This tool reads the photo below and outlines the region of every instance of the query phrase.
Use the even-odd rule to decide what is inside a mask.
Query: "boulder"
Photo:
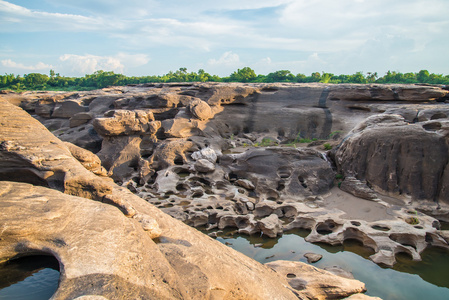
[[[323,270],[301,262],[285,261],[274,261],[265,264],[287,279],[291,287],[296,290],[299,298],[312,299],[339,299],[343,298],[366,291],[365,285],[361,282],[357,280],[344,278]]]
[[[341,182],[340,189],[353,195],[360,198],[368,200],[380,200],[375,192],[371,189],[364,183],[351,176],[348,176]]]
[[[211,108],[206,102],[201,100],[202,99],[195,99],[189,103],[188,108],[191,114],[198,119],[203,121],[206,120],[210,119],[214,116],[213,115]]]
[[[214,164],[208,160],[204,159],[200,159],[196,161],[194,165],[194,169],[198,172],[205,173],[213,172],[215,169],[215,164]]]
[[[283,233],[282,223],[281,221],[276,214],[271,214],[271,215],[260,220],[257,223],[261,230],[263,234],[267,235],[269,237],[274,238]]]
[[[203,159],[209,160],[210,162],[215,163],[217,160],[218,156],[215,150],[209,147],[206,147],[206,148],[196,151],[191,155],[192,159],[196,160]]]
[[[155,134],[157,130],[160,126],[160,122],[154,122],[154,117],[151,111],[139,110],[132,111],[126,110],[116,110],[106,113],[107,117],[94,119],[93,124],[96,131],[103,136],[112,136],[136,134],[142,134],[146,133],[150,134]]]
[[[304,257],[307,258],[307,262],[309,263],[313,263],[317,262],[322,259],[323,256],[319,254],[313,253],[306,253],[305,252]]]
[[[186,292],[173,268],[159,249],[139,224],[137,220],[127,218],[117,209],[112,206],[82,198],[66,195],[54,190],[29,184],[4,181],[0,183],[0,212],[3,228],[0,243],[0,261],[32,253],[56,256],[60,264],[60,282],[53,299],[69,299],[82,295],[96,294],[111,298],[129,297],[136,298],[144,296],[154,298],[181,298]],[[158,228],[157,222],[154,226]]]
[[[352,273],[341,268],[342,267],[335,266],[331,266],[329,267],[324,267],[323,269],[335,275],[337,275],[346,278],[350,279],[354,279],[354,277]]]
[[[115,180],[120,181],[130,176],[135,171],[135,167],[137,167],[141,156],[140,152],[141,150],[140,146],[142,141],[141,137],[133,136],[110,136],[103,139],[101,151],[97,153],[97,154],[101,161],[103,166],[108,170],[108,174]]]
[[[56,103],[55,107],[53,111],[52,116],[54,118],[71,118],[75,115],[82,112],[86,112],[88,111],[88,107],[84,106],[80,101],[69,100],[65,101]]]

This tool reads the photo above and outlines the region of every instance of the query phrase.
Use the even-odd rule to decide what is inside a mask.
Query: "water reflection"
[[[323,255],[323,259],[313,265],[321,268],[337,266],[352,273],[355,278],[364,282],[368,290],[367,295],[380,297],[385,300],[397,300],[401,299],[416,300],[426,299],[441,300],[449,300],[449,252],[443,249],[434,248],[424,251],[421,262],[413,262],[409,258],[398,255],[398,262],[393,269],[380,267],[367,258],[374,253],[372,249],[365,247],[357,240],[349,240],[339,246],[332,246],[325,244],[310,244],[303,239],[309,232],[305,230],[297,230],[285,233],[282,237],[272,239],[262,236],[245,236],[236,234],[231,237],[232,229],[217,236],[217,240],[250,257],[262,263],[277,260],[306,261],[303,254],[311,252]]]
[[[0,299],[16,299],[39,300],[48,299],[53,295],[57,288],[60,274],[58,261],[52,256],[28,256],[6,262],[0,265]]]

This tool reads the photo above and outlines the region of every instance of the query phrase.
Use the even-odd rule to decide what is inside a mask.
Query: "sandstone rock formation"
[[[195,254],[175,248],[173,241],[157,244],[178,275],[188,273],[191,265],[182,263],[175,268],[172,262],[186,257],[195,265],[211,257],[201,255],[200,247],[210,247],[201,237],[197,243],[190,242],[198,237],[153,207],[146,204],[134,193],[173,217],[191,226],[217,230],[232,228],[243,234],[264,234],[273,238],[290,229],[299,228],[310,229],[307,241],[339,244],[348,239],[355,239],[373,250],[372,261],[391,267],[395,262],[395,254],[403,252],[418,260],[426,247],[435,246],[449,248],[445,233],[439,229],[438,219],[449,220],[448,155],[447,131],[449,111],[445,103],[449,92],[444,87],[412,85],[346,85],[302,84],[175,83],[115,87],[97,91],[70,93],[5,94],[3,98],[25,109],[59,138],[95,153],[108,173],[119,187],[110,180],[100,179],[86,168],[105,176],[96,157],[70,145],[63,144],[39,124],[33,123],[34,134],[24,138],[29,126],[20,137],[15,134],[29,119],[28,115],[5,104],[6,110],[0,112],[1,121],[0,179],[30,183],[114,205],[134,222],[138,222],[151,238],[161,234],[160,241],[188,240]],[[208,278],[216,278],[210,267],[199,267]],[[230,291],[231,282],[227,282],[223,290]],[[9,114],[17,115],[16,120],[10,120]],[[222,260],[214,258],[213,263],[221,264]]]
[[[265,267],[177,221],[166,215],[129,191],[92,174],[71,156],[69,150],[58,140],[20,109],[3,102],[1,135],[2,143],[0,158],[3,175],[11,177],[14,168],[23,175],[20,180],[29,183],[1,182],[1,226],[0,257],[5,260],[24,255],[43,253],[54,255],[60,262],[62,274],[61,284],[53,298],[60,299],[74,298],[84,295],[102,295],[106,297],[119,298],[126,294],[133,298],[144,297],[167,299],[183,299],[236,298],[257,299],[280,297],[286,299],[295,299],[295,295],[288,289],[286,281]],[[78,194],[85,197],[116,205],[120,201],[126,202],[135,212],[131,219],[112,206],[71,196],[43,187],[33,187],[30,183],[58,188],[68,194]],[[17,130],[18,122],[28,125]],[[97,198],[102,194],[110,200]],[[58,171],[58,178],[50,177]],[[158,223],[155,229],[153,219]],[[103,186],[109,187],[104,192]]]
[[[324,270],[319,269],[301,262],[283,261],[277,261],[264,264],[275,270],[286,278],[290,286],[297,291],[298,295],[307,299],[336,299],[343,298],[366,291],[365,286],[362,282],[353,279],[349,279],[334,275]]]

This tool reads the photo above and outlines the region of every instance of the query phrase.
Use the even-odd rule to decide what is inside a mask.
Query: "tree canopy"
[[[288,70],[281,70],[264,75],[260,74],[256,74],[254,70],[249,67],[245,67],[234,72],[228,77],[220,77],[216,75],[212,75],[201,69],[197,72],[188,72],[187,68],[183,67],[175,72],[171,71],[166,74],[157,76],[153,75],[136,77],[117,74],[111,71],[97,71],[92,74],[85,75],[84,77],[68,77],[62,76],[51,69],[49,75],[37,73],[30,73],[22,76],[11,74],[0,75],[0,89],[8,89],[17,91],[26,90],[88,90],[120,85],[150,83],[179,82],[262,82],[270,83],[275,82],[294,82],[301,83],[316,82],[337,84],[342,83],[358,83],[362,84],[371,83],[376,83],[383,84],[394,83],[411,84],[415,83],[428,84],[449,84],[449,75],[437,74],[431,73],[426,70],[421,70],[416,73],[402,73],[394,71],[389,71],[383,76],[379,76],[377,72],[369,72],[365,74],[361,72],[349,75],[335,75],[331,73],[319,72],[314,72],[308,76],[301,73],[294,75]]]

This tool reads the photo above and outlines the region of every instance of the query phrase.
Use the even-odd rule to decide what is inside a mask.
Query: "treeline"
[[[186,68],[181,68],[174,72],[170,72],[161,76],[150,76],[130,77],[112,72],[101,71],[97,71],[92,74],[81,77],[70,77],[62,76],[51,69],[49,75],[37,73],[30,73],[23,76],[11,74],[0,75],[0,89],[6,89],[18,91],[27,90],[86,90],[97,89],[112,86],[119,86],[131,84],[154,83],[181,82],[252,82],[257,83],[290,82],[302,83],[315,82],[339,84],[340,83],[379,83],[383,84],[394,83],[410,84],[415,83],[438,84],[449,84],[449,75],[436,74],[430,73],[426,70],[422,70],[417,73],[404,73],[388,71],[384,76],[379,77],[377,72],[364,74],[361,71],[351,75],[335,75],[331,73],[320,72],[315,72],[308,76],[300,73],[295,75],[287,70],[282,70],[270,73],[267,75],[258,75],[250,67],[246,67],[233,72],[229,77],[220,77],[216,75],[212,75],[201,69],[197,72],[188,72]]]

